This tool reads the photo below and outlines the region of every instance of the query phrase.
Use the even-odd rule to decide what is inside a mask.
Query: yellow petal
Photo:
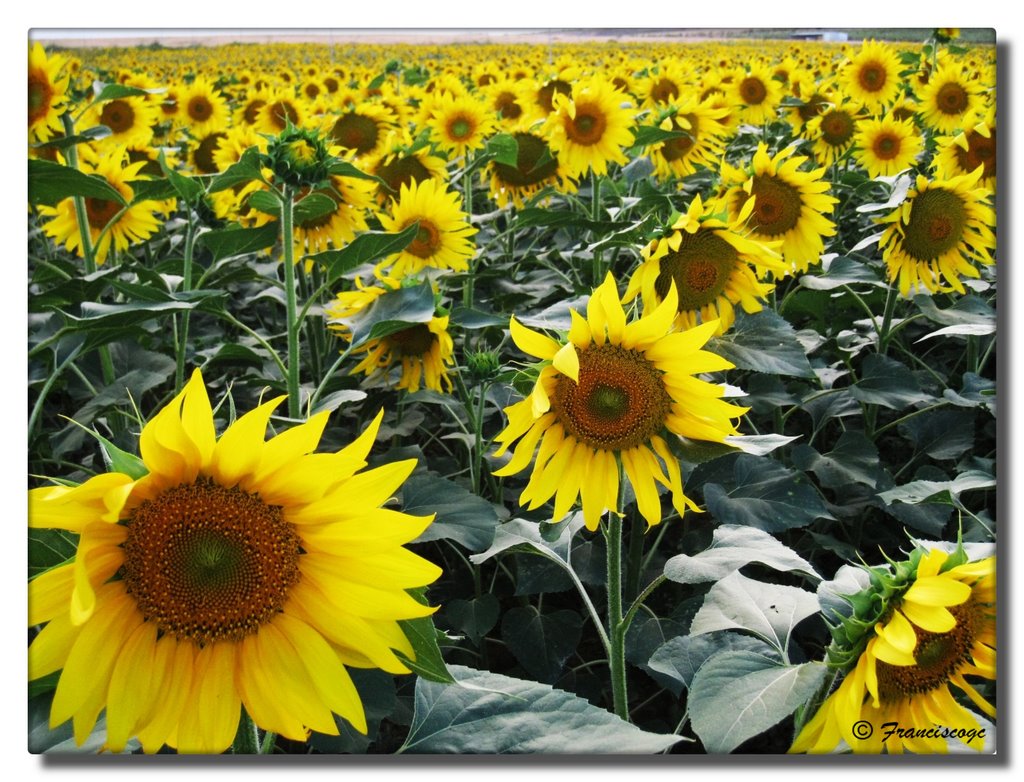
[[[281,395],[261,405],[238,418],[223,434],[214,449],[211,468],[212,475],[217,482],[226,487],[233,487],[245,476],[252,474],[258,468],[265,440],[266,430],[271,414],[286,397]]]
[[[574,344],[570,341],[560,348],[554,357],[552,364],[558,371],[567,376],[577,383],[579,382],[579,359]]]
[[[923,578],[918,577],[904,595],[904,602],[911,602],[927,606],[943,606],[958,605],[967,601],[971,595],[971,588],[967,584],[948,577],[940,576],[930,576]]]
[[[510,332],[513,340],[517,347],[525,353],[545,360],[552,359],[559,350],[559,345],[553,339],[534,331],[519,323],[513,316],[510,320]]]
[[[933,633],[943,633],[948,632],[956,626],[956,619],[947,609],[941,606],[929,606],[904,600],[900,607],[904,615],[916,626]]]

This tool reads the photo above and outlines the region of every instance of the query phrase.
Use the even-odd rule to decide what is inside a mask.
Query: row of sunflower
[[[995,680],[994,556],[990,495],[965,504],[958,493],[993,486],[988,449],[938,447],[908,421],[990,427],[994,337],[995,66],[992,47],[960,47],[938,30],[925,45],[259,46],[29,53],[31,356],[41,380],[29,424],[31,464],[54,478],[30,492],[29,666],[52,731],[71,721],[75,743],[87,743],[103,713],[102,748],[153,751],[497,751],[469,730],[441,742],[420,710],[473,663],[502,691],[522,685],[499,670],[589,695],[617,716],[603,746],[670,748],[688,721],[706,751],[731,751],[785,719],[791,739],[760,750],[946,752],[949,730],[972,750],[985,747],[983,722],[951,693],[950,684],[994,718],[991,687],[980,692],[964,676]],[[771,717],[722,737],[723,699],[744,699],[711,685],[734,654],[760,655],[749,682],[768,673],[794,678],[800,697],[768,698]],[[358,671],[415,674],[415,715],[402,743],[391,745],[381,724],[381,692]],[[548,578],[519,633],[512,596],[532,595],[513,546],[533,548],[569,575],[570,587]],[[930,495],[902,493],[905,514],[885,498],[906,468],[935,485],[947,482],[960,520],[918,508]],[[755,562],[821,582],[818,569],[846,576],[836,607],[769,575],[760,582],[739,574]],[[915,319],[936,319],[947,326],[943,351],[910,364],[936,388],[927,392],[901,361],[913,362],[903,335],[917,335]],[[740,578],[760,586],[728,622],[710,619]],[[115,412],[130,380],[160,411],[148,419]],[[696,577],[688,563],[718,541],[732,565]],[[682,679],[664,678],[666,654],[685,653],[704,662]],[[931,538],[900,555],[908,539],[885,524],[887,513]],[[640,609],[651,613],[660,646],[637,650]],[[47,439],[42,426],[58,403],[78,422]],[[543,535],[523,530],[548,521],[569,538],[563,555]],[[791,446],[795,411],[810,414],[809,442]],[[816,630],[783,629],[770,618],[819,616]],[[643,710],[656,703],[682,715],[676,730]],[[607,558],[595,582],[571,564],[585,558]],[[778,520],[773,491],[803,498]],[[215,412],[226,402],[228,426],[218,438]],[[598,612],[586,586],[603,591],[607,608]],[[597,685],[582,671],[608,660]],[[496,662],[487,648],[503,615]],[[851,576],[841,560],[866,563]]]

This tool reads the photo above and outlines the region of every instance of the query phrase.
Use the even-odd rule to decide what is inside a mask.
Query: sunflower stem
[[[640,590],[641,566],[643,557],[644,539],[644,527],[633,519],[631,523],[628,547],[628,554],[625,584],[625,594],[630,599],[636,596]]]
[[[192,209],[187,207],[188,218],[184,250],[183,275],[180,288],[181,292],[187,292],[191,290],[192,284],[192,266],[196,233],[196,228]],[[175,388],[175,393],[180,392],[184,385],[185,356],[187,347],[190,317],[191,312],[185,311],[182,315],[180,332],[178,336],[176,355]]]
[[[281,215],[281,229],[284,275],[284,286],[286,298],[287,358],[286,356],[288,405],[289,417],[299,419],[301,412],[301,402],[299,394],[299,334],[300,322],[296,316],[297,312],[296,278],[294,266],[293,205],[293,195],[292,187],[286,184],[282,188]]]
[[[892,321],[898,296],[897,288],[893,285],[889,285],[881,326],[878,332],[878,345],[877,352],[879,356],[885,356],[891,336]],[[875,429],[877,420],[878,406],[873,404],[868,404],[865,411],[865,432],[869,438],[874,439],[877,433]]]
[[[251,717],[243,706],[241,710],[240,722],[232,746],[232,754],[247,754],[245,755],[258,754],[260,751],[260,745],[258,729]]]
[[[607,583],[609,658],[614,713],[625,721],[629,722],[626,669],[625,665],[625,636],[628,625],[623,621],[622,596],[622,535],[623,477],[620,473],[620,491],[616,509],[609,514],[609,520],[605,531],[607,555]]]
[[[601,191],[600,180],[597,174],[591,168],[592,210],[591,217],[594,223],[599,222],[601,214]],[[593,264],[593,285],[596,289],[601,283],[603,278],[603,260],[601,250],[594,250],[592,262]]]

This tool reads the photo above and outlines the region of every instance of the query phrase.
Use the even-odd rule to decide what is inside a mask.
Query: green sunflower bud
[[[272,169],[275,177],[288,184],[298,187],[306,186],[315,188],[326,180],[331,159],[323,139],[318,133],[289,126],[279,135],[270,141],[267,156],[266,165]]]

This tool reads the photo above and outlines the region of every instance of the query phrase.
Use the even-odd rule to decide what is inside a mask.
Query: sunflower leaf
[[[873,353],[865,357],[862,367],[859,380],[850,387],[850,392],[859,402],[880,405],[897,411],[919,402],[928,401],[933,397],[921,390],[917,380],[909,368],[902,363],[888,357]]]
[[[450,669],[456,680],[455,684],[443,685],[419,679],[416,684],[414,714],[409,734],[399,752],[441,754],[594,754],[617,753],[641,754],[662,752],[682,739],[678,736],[646,732],[579,697],[547,685],[454,665]]]
[[[436,628],[430,616],[398,621],[399,625],[415,651],[415,659],[410,659],[401,652],[395,651],[400,659],[418,676],[434,682],[449,683],[455,681],[445,664],[439,646],[439,640],[447,640],[447,636]]]
[[[484,152],[493,156],[493,160],[497,163],[515,168],[518,166],[518,143],[516,139],[513,135],[506,133],[498,133],[488,139]]]
[[[208,231],[199,236],[198,242],[208,248],[213,255],[214,262],[230,257],[247,253],[256,252],[274,246],[278,238],[279,228],[275,222],[256,228],[232,228]]]
[[[177,194],[182,200],[191,205],[196,203],[203,193],[203,184],[195,178],[184,176],[170,168],[167,164],[164,153],[161,149],[158,156],[158,163],[162,172]]]
[[[992,475],[976,470],[969,470],[959,475],[952,481],[917,480],[877,494],[878,498],[888,505],[897,502],[910,504],[933,503],[953,505],[961,493],[971,490],[995,488],[996,482]]]
[[[331,197],[323,193],[312,192],[295,204],[293,212],[294,221],[297,225],[316,220],[332,213],[338,209],[338,203]]]
[[[418,229],[418,224],[413,224],[398,233],[368,232],[359,235],[350,243],[340,250],[329,250],[308,256],[308,260],[316,262],[327,268],[327,284],[331,284],[348,272],[365,263],[372,263],[391,255],[401,252],[415,239]]]
[[[390,291],[380,296],[362,311],[355,316],[346,320],[352,334],[351,347],[356,348],[373,339],[378,339],[417,324],[428,323],[434,317],[435,307],[434,294],[429,283],[422,284]],[[351,249],[351,244],[346,250]]]
[[[29,181],[28,182],[30,204],[52,206],[64,199],[77,196],[114,201],[122,206],[126,203],[121,193],[109,184],[102,176],[86,174],[71,167],[39,159],[29,159],[28,164]]]
[[[677,636],[670,639],[656,649],[650,658],[647,665],[653,671],[669,679],[673,684],[672,688],[675,695],[680,695],[683,689],[690,687],[695,675],[705,661],[716,654],[729,650],[741,650],[754,652],[781,660],[776,650],[757,638],[730,631],[718,631],[698,636]]]
[[[435,514],[435,519],[415,542],[419,543],[441,539],[454,540],[470,551],[478,552],[487,549],[493,541],[499,517],[491,503],[453,482],[434,474],[429,473],[412,475],[402,487],[403,509],[405,513],[416,515]]]
[[[766,532],[750,526],[726,524],[715,529],[711,546],[696,555],[678,554],[665,563],[664,573],[667,578],[678,583],[691,584],[718,580],[752,562],[760,563],[781,571],[794,571],[820,579],[812,565]]]
[[[822,683],[828,667],[818,661],[798,665],[782,665],[770,656],[747,650],[719,652],[706,661],[694,675],[687,702],[693,728],[709,753],[727,753],[733,751],[745,741],[771,728],[813,697]]]
[[[214,178],[209,187],[208,192],[212,194],[218,192],[254,181],[263,181],[261,162],[262,157],[258,147],[254,146],[246,149],[241,155],[238,161],[230,166],[223,172]]]
[[[754,315],[738,312],[734,327],[730,332],[709,342],[708,349],[720,354],[731,361],[739,368],[770,374],[814,378],[814,373],[808,361],[806,353],[793,328],[787,321],[772,311],[764,310]]]
[[[582,634],[583,618],[576,612],[564,609],[552,612],[542,612],[534,606],[523,606],[510,609],[502,619],[501,636],[509,650],[527,673],[541,682],[554,684],[561,675],[566,661],[576,650]]]
[[[108,471],[122,473],[134,479],[142,478],[149,473],[149,469],[138,456],[122,450],[109,440],[101,435],[93,429],[83,425],[73,419],[67,419],[73,424],[79,427],[96,439],[100,446],[104,464]]]

